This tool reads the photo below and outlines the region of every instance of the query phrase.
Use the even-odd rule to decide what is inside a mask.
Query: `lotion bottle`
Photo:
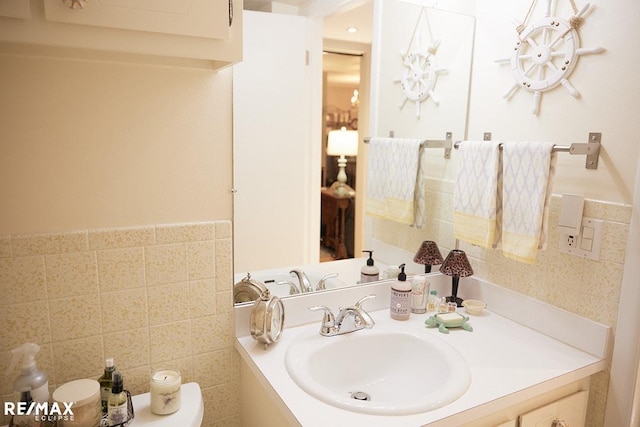
[[[361,276],[360,283],[366,283],[380,280],[379,279],[379,268],[374,265],[374,261],[372,257],[373,251],[369,250],[363,250],[362,252],[369,253],[369,257],[366,262],[366,264],[361,269]]]
[[[411,283],[406,280],[406,275],[404,271],[405,265],[404,263],[399,266],[400,272],[396,281],[392,283],[390,297],[391,298],[390,305],[390,313],[392,319],[399,320],[408,320],[411,312],[411,301],[412,287]]]

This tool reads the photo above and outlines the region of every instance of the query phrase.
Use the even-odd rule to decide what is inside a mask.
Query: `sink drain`
[[[367,393],[360,391],[356,391],[358,392],[352,392],[351,394],[351,398],[355,400],[364,401],[369,401],[372,399],[371,398]]]

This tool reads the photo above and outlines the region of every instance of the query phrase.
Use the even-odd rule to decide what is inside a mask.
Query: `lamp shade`
[[[454,277],[467,277],[473,275],[473,271],[465,252],[461,250],[455,249],[450,251],[440,268],[440,272],[446,275]]]
[[[413,261],[418,264],[427,265],[435,265],[442,264],[443,258],[435,241],[423,241],[420,247],[414,257]]]
[[[327,154],[335,156],[353,156],[357,155],[358,149],[358,131],[348,130],[343,126],[340,130],[334,130],[329,132],[328,137]]]

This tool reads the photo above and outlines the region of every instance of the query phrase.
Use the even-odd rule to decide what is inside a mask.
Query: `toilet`
[[[204,405],[201,390],[198,384],[194,382],[181,385],[181,402],[180,409],[175,413],[168,415],[157,415],[152,413],[150,409],[150,393],[143,394],[132,396],[132,400],[134,411],[134,419],[130,422],[129,427],[200,427],[202,423],[204,412]]]

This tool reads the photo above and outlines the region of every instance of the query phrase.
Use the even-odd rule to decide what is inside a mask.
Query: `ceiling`
[[[326,39],[332,39],[366,44],[370,44],[372,39],[373,5],[373,1],[366,1],[366,2],[349,10],[331,15],[325,18],[323,24],[323,37]],[[345,30],[350,27],[354,27],[359,30],[354,33],[350,33]]]
[[[372,0],[366,0],[361,4],[347,10],[328,16],[324,20],[323,37],[329,39],[369,44],[371,41],[371,31],[373,16],[373,4]],[[277,3],[269,0],[244,0],[244,10],[266,11],[270,11],[272,3]],[[278,3],[290,6],[301,7],[310,0],[278,0]],[[345,30],[350,27],[354,27],[359,30],[354,33],[349,33]]]
[[[328,16],[323,21],[323,38],[327,39],[365,44],[371,44],[371,30],[373,19],[373,0],[367,0],[351,8]],[[327,83],[339,86],[355,86],[359,85],[360,69],[360,56],[337,54],[324,54],[323,59],[323,69],[327,74]],[[244,10],[271,11],[272,0],[244,0]],[[309,0],[278,0],[278,3],[290,6],[299,7],[303,6]],[[351,33],[346,30],[351,27],[357,28],[358,31]]]

